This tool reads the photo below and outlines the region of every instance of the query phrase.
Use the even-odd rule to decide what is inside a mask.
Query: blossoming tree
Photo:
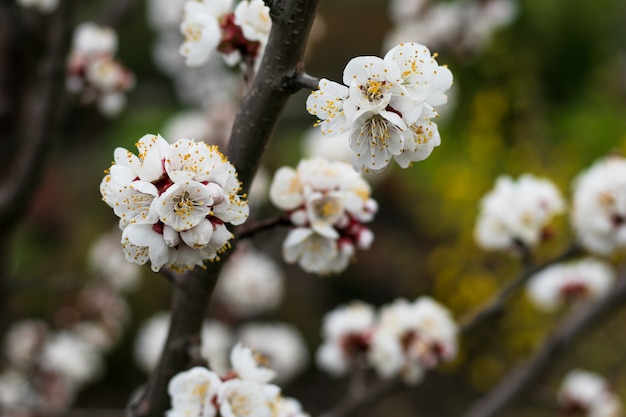
[[[254,247],[252,240],[268,230],[287,229],[277,252],[285,263],[330,280],[358,262],[374,246],[376,217],[388,202],[374,199],[376,182],[393,170],[408,169],[430,157],[446,139],[437,123],[452,93],[454,73],[427,45],[440,45],[461,56],[479,54],[495,29],[510,22],[517,12],[515,2],[500,0],[437,3],[397,0],[390,5],[394,26],[381,56],[369,55],[347,58],[340,82],[306,72],[305,54],[319,6],[319,0],[149,0],[149,21],[160,32],[154,58],[174,81],[183,100],[202,104],[205,113],[189,114],[166,134],[157,126],[133,139],[135,147],[115,145],[111,164],[100,184],[100,195],[116,216],[120,233],[100,242],[91,258],[98,275],[55,315],[54,326],[37,319],[1,323],[0,330],[6,334],[5,363],[0,378],[0,401],[10,416],[62,415],[79,391],[104,371],[103,355],[119,342],[131,314],[122,296],[137,286],[136,267],[143,266],[166,277],[172,293],[170,309],[154,316],[141,328],[135,346],[135,358],[147,375],[146,382],[127,398],[128,416],[306,417],[307,404],[285,394],[279,384],[286,384],[307,368],[307,344],[297,328],[285,323],[257,323],[250,320],[279,307],[289,277],[271,257]],[[340,304],[318,319],[322,339],[313,358],[318,368],[332,376],[351,380],[337,402],[320,416],[346,417],[396,391],[425,389],[439,368],[460,369],[475,347],[463,347],[464,338],[490,323],[497,323],[511,299],[524,286],[529,302],[544,312],[569,312],[527,361],[508,371],[481,396],[462,406],[443,407],[443,415],[495,416],[523,394],[577,337],[626,300],[626,277],[615,269],[625,244],[626,159],[615,155],[602,158],[572,181],[572,201],[569,207],[557,184],[527,172],[516,179],[502,174],[480,201],[473,236],[478,248],[506,253],[521,263],[521,272],[462,318],[431,293],[399,294],[376,305],[363,298]],[[67,102],[94,107],[104,118],[118,117],[127,106],[127,95],[139,80],[117,57],[118,36],[111,26],[123,17],[132,1],[119,0],[110,3],[102,23],[71,21],[72,1],[22,1],[0,3],[0,22],[7,34],[0,41],[0,57],[9,59],[17,52],[22,19],[45,19],[49,33],[42,41],[47,50],[32,104],[0,113],[11,153],[0,158],[4,164],[0,195],[0,224],[6,232],[1,247],[7,246],[31,197],[28,192],[41,177],[43,160],[54,135],[47,133],[64,119]],[[308,93],[301,111],[311,115],[310,149],[323,142],[327,148],[268,174],[263,161],[290,98],[303,89]],[[619,398],[601,375],[574,369],[555,392],[554,411],[608,417],[623,415]],[[559,254],[537,263],[535,254],[558,230],[557,218],[568,211],[575,241]],[[5,254],[0,261],[0,296],[8,299],[10,271]],[[2,98],[19,69],[9,66],[0,76]],[[260,218],[256,204],[267,198],[273,207],[273,217]]]

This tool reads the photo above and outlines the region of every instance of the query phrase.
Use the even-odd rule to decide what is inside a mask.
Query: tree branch
[[[511,282],[469,318],[461,320],[460,328],[459,330],[462,335],[470,332],[478,326],[491,319],[503,314],[505,305],[509,298],[529,280],[534,275],[546,268],[554,264],[570,259],[583,253],[583,250],[576,242],[568,247],[565,251],[553,259],[539,266],[532,266],[529,262],[525,262],[525,268],[521,275]]]
[[[281,114],[289,97],[302,87],[298,80],[303,71],[303,57],[307,39],[314,19],[319,0],[290,0],[273,4],[271,9],[272,27],[261,65],[242,107],[235,120],[227,152],[230,161],[235,165],[246,193],[257,170],[264,152],[267,148]]]
[[[70,1],[61,1],[57,11],[51,17],[50,31],[47,40],[47,52],[44,60],[41,65],[38,78],[41,82],[30,107],[26,108],[28,112],[22,131],[17,133],[17,143],[23,144],[17,155],[13,159],[13,167],[2,180],[0,184],[0,229],[5,230],[16,223],[18,219],[24,215],[36,184],[40,179],[43,168],[43,162],[53,141],[55,135],[53,127],[64,94],[65,76],[65,63],[69,45],[70,29],[69,19]]]
[[[227,153],[229,159],[237,169],[239,178],[243,184],[243,192],[247,191],[272,136],[276,125],[289,97],[300,88],[296,80],[302,69],[302,62],[305,45],[315,14],[319,0],[291,0],[280,2],[280,7],[272,7],[272,27],[268,43],[259,70],[235,120]],[[157,368],[151,375],[144,391],[129,407],[130,416],[161,417],[169,407],[170,400],[167,391],[167,386],[172,376],[191,365],[194,359],[191,354],[200,341],[200,332],[209,299],[217,280],[223,261],[208,265],[207,272],[196,269],[184,275],[184,289],[174,288],[171,323],[166,344]]]
[[[573,310],[562,320],[561,324],[543,346],[530,360],[516,368],[503,378],[498,385],[472,407],[465,417],[489,417],[499,415],[502,410],[514,401],[534,383],[537,379],[548,371],[554,364],[557,357],[574,344],[577,339],[594,325],[598,324],[602,318],[621,307],[626,299],[626,270],[621,270],[620,279],[611,293],[604,299]]]

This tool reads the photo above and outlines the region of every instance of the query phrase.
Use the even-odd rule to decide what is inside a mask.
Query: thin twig
[[[314,90],[318,89],[320,79],[317,78],[310,75],[306,73],[302,73],[297,76],[296,81],[301,88],[305,88],[309,89]]]
[[[289,225],[290,223],[287,217],[283,213],[272,217],[255,221],[242,225],[238,230],[238,238],[241,239],[250,238],[259,233],[266,230],[271,229],[277,226],[284,225]]]
[[[472,407],[465,417],[489,417],[500,415],[501,411],[509,405],[531,386],[535,381],[549,370],[556,363],[555,359],[574,344],[577,339],[594,325],[598,325],[602,319],[610,313],[618,310],[626,300],[626,271],[622,270],[620,279],[611,293],[602,300],[591,303],[584,307],[575,309],[562,320],[560,325],[539,351],[529,360],[512,371],[502,379],[500,383]]]
[[[532,266],[527,262],[523,272],[506,286],[487,303],[480,308],[477,313],[475,313],[470,317],[461,321],[460,328],[460,333],[464,334],[468,333],[478,326],[486,321],[502,314],[506,303],[510,297],[534,275],[551,265],[574,257],[579,255],[584,252],[577,243],[574,243],[558,256],[539,266]]]
[[[403,386],[402,381],[398,378],[393,379],[380,382],[368,388],[367,391],[359,396],[349,395],[345,396],[329,410],[317,416],[319,417],[344,417],[353,414],[367,406],[372,404],[390,394]]]

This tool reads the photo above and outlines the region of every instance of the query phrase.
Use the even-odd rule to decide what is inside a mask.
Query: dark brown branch
[[[468,333],[481,324],[500,315],[504,312],[505,305],[509,298],[519,289],[534,275],[551,265],[570,259],[583,253],[579,245],[574,243],[558,256],[551,260],[539,266],[532,266],[529,261],[524,261],[525,267],[523,273],[506,286],[487,303],[469,318],[461,320],[460,329],[460,333],[464,334]],[[526,255],[524,259],[530,259]]]
[[[602,319],[622,306],[626,300],[626,271],[622,270],[616,288],[604,299],[574,310],[563,319],[560,325],[539,351],[530,360],[516,368],[503,378],[499,384],[484,397],[479,400],[464,417],[488,417],[500,415],[501,411],[511,404],[553,366],[559,356],[574,344],[576,340],[593,326],[597,326]]]
[[[300,88],[295,79],[302,71],[302,59],[309,31],[315,16],[318,0],[290,0],[280,2],[279,7],[273,7],[271,13],[273,24],[265,54],[250,91],[245,97],[242,108],[235,121],[227,153],[231,162],[235,165],[246,192],[255,174],[288,98]],[[134,416],[148,416],[161,417],[169,407],[170,401],[167,391],[167,386],[172,376],[191,365],[194,359],[191,354],[200,341],[199,336],[209,299],[215,285],[223,262],[208,265],[207,272],[196,270],[184,275],[185,289],[174,288],[170,328],[166,344],[157,368],[151,375],[144,391],[129,407],[129,415]]]
[[[15,227],[26,213],[42,175],[45,160],[53,141],[55,122],[60,111],[65,83],[64,77],[65,60],[69,44],[70,28],[70,0],[61,2],[57,10],[50,18],[47,36],[44,41],[45,55],[38,70],[36,87],[32,93],[26,88],[7,85],[15,82],[16,73],[24,70],[19,66],[25,64],[20,60],[12,59],[21,54],[14,55],[16,48],[23,48],[21,36],[14,10],[15,4],[4,3],[0,5],[0,38],[0,58],[10,58],[0,60],[0,131],[0,136],[6,144],[5,151],[10,153],[0,159],[3,165],[0,169],[0,244],[0,338],[3,334],[8,323],[9,275],[9,263],[10,243]],[[34,95],[27,100],[22,101],[28,94]],[[7,105],[15,107],[10,109],[2,109]]]
[[[45,159],[55,136],[53,128],[64,92],[65,78],[65,62],[68,50],[70,33],[69,16],[70,1],[61,1],[57,11],[51,17],[51,22],[46,55],[41,65],[38,77],[41,81],[30,107],[26,109],[29,113],[24,119],[23,128],[16,134],[17,142],[23,145],[13,160],[13,167],[0,182],[0,228],[5,230],[16,223],[25,213],[25,208],[34,194],[33,190],[40,179]]]
[[[192,365],[197,359],[193,353],[200,342],[200,331],[205,318],[206,308],[210,297],[216,283],[221,263],[209,264],[206,271],[197,268],[180,277],[184,284],[184,289],[179,286],[172,287],[174,292],[171,311],[170,327],[166,343],[159,362],[147,383],[146,387],[140,396],[129,405],[129,414],[133,416],[163,416],[170,405],[170,401],[167,388],[170,379],[177,373]]]
[[[281,114],[289,97],[301,87],[297,80],[303,70],[303,57],[307,39],[316,11],[319,0],[292,0],[279,2],[271,5],[272,28],[261,65],[250,90],[234,123],[227,152],[229,159],[236,167],[246,192],[257,170],[264,152],[267,148]]]

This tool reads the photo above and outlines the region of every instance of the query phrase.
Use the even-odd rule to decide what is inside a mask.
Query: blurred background
[[[616,0],[554,0],[547,2],[520,0],[504,2],[489,17],[476,11],[437,17],[422,10],[409,20],[409,12],[394,17],[389,2],[373,0],[323,0],[305,63],[309,74],[339,81],[345,64],[356,55],[383,55],[402,35],[426,44],[454,73],[454,86],[437,122],[443,141],[428,159],[402,171],[396,165],[372,181],[373,197],[379,204],[379,212],[370,226],[376,238],[369,252],[358,252],[356,260],[344,274],[322,278],[281,262],[280,247],[286,228],[263,232],[252,239],[256,249],[273,257],[284,272],[285,291],[279,306],[251,317],[233,318],[217,300],[211,308],[211,315],[234,327],[250,320],[289,322],[300,330],[310,353],[307,367],[283,388],[286,394],[298,398],[312,415],[320,414],[342,396],[347,380],[333,378],[315,369],[313,355],[319,345],[322,315],[339,305],[358,298],[379,307],[401,297],[411,300],[428,293],[448,307],[458,320],[468,315],[522,270],[519,259],[506,253],[489,253],[478,248],[472,237],[478,202],[502,173],[516,177],[525,172],[552,179],[567,198],[574,176],[602,156],[626,151],[626,3]],[[177,140],[171,122],[183,111],[202,111],[206,119],[229,120],[228,105],[236,109],[237,99],[225,99],[208,80],[213,70],[187,76],[163,54],[165,40],[160,40],[146,3],[134,1],[117,25],[120,61],[136,75],[136,85],[128,94],[126,108],[115,118],[106,118],[92,108],[73,107],[63,125],[61,139],[51,154],[33,203],[11,243],[10,270],[14,279],[8,307],[11,319],[39,318],[53,327],[62,326],[83,285],[98,276],[89,257],[95,241],[116,229],[117,218],[101,200],[99,185],[117,146],[133,150],[135,142],[146,133],[162,133],[169,141]],[[510,368],[533,353],[563,314],[563,310],[549,315],[535,310],[521,293],[510,302],[505,316],[463,338],[458,358],[435,372],[416,388],[402,389],[375,404],[360,415],[429,416],[461,415],[478,395],[489,390]],[[133,347],[142,324],[156,313],[169,309],[171,290],[168,280],[143,266],[137,286],[124,294],[129,318],[116,345],[105,354],[106,370],[79,392],[74,405],[81,409],[121,409],[147,376],[134,359]],[[604,374],[618,394],[626,395],[625,310],[610,317],[564,354],[524,401],[501,415],[512,416],[557,416],[554,393],[565,372],[576,366]],[[262,165],[268,177],[281,165],[295,166],[306,151],[305,139],[316,119],[305,111],[306,90],[292,96]],[[554,236],[534,253],[538,263],[561,253],[573,239],[566,215],[554,223]],[[96,20],[107,3],[91,1],[77,9],[76,20]],[[253,217],[266,218],[279,212],[260,197],[253,205]],[[219,76],[237,80],[238,73],[217,61]],[[443,33],[435,40],[414,28],[426,26]],[[455,1],[478,8],[497,1]],[[222,138],[228,136],[228,124],[210,131]],[[432,2],[431,8],[456,2]]]

